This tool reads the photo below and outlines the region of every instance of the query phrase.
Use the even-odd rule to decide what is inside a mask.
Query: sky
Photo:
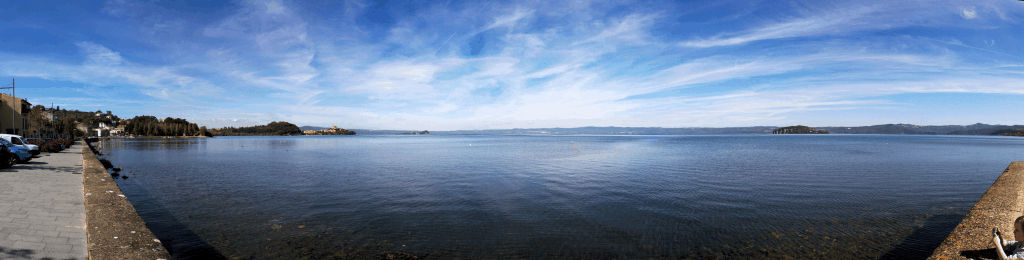
[[[603,126],[640,127],[713,127],[805,125],[814,126],[858,126],[893,123],[927,125],[1024,124],[1024,1],[530,1],[263,1],[74,1],[4,1],[0,10],[0,86],[15,82],[15,94],[31,103],[85,111],[109,111],[123,118],[145,115],[181,118],[210,127],[249,126],[283,120],[301,126],[335,126],[352,129],[402,129],[455,130]]]

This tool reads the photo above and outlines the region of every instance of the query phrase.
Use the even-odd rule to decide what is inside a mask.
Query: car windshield
[[[7,141],[7,140],[0,138],[0,144],[4,144],[3,145],[8,147],[12,147],[15,145],[13,144],[12,143]]]

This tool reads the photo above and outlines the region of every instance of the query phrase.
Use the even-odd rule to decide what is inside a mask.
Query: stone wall
[[[86,215],[87,242],[89,250],[89,259],[170,259],[169,253],[155,236],[147,227],[145,222],[137,213],[127,197],[121,191],[112,177],[98,158],[92,143],[97,139],[91,139],[84,142],[88,145],[83,146],[83,178]]]

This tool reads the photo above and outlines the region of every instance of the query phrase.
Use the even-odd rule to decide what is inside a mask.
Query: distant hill
[[[1024,129],[1024,126],[1018,125],[1014,126],[998,125],[979,124],[965,125],[923,126],[908,124],[890,124],[869,126],[853,127],[819,127],[819,129],[826,130],[838,134],[902,134],[925,135],[998,135],[997,131],[1012,129]]]
[[[524,129],[520,128],[508,129],[474,130],[431,131],[431,135],[513,135],[517,134],[528,135],[691,135],[714,134],[771,134],[779,126],[762,126],[711,128],[694,127],[690,128],[633,127],[632,127],[592,127],[562,128],[536,128]],[[952,125],[924,126],[908,124],[888,124],[868,126],[846,127],[815,127],[816,130],[823,130],[835,134],[896,134],[919,135],[1001,135],[1005,133],[1010,133],[1015,129],[1024,129],[1024,125],[992,125],[979,123],[970,125]],[[418,130],[387,130],[349,129],[357,132],[361,135],[394,135],[413,132],[418,132]],[[319,130],[314,127],[306,126],[302,130]]]
[[[360,129],[348,129],[350,130],[359,133],[359,135],[395,135],[405,133],[414,132],[418,132],[415,130],[380,130]]]
[[[819,129],[828,131],[837,134],[901,134],[924,135],[935,135],[946,131],[933,128],[923,128],[919,126],[906,124],[886,124],[884,125],[865,126],[857,127],[819,127]]]
[[[1008,129],[1004,130],[1001,130],[997,131],[991,135],[1015,136],[1024,136],[1024,129]]]
[[[708,134],[769,134],[778,127],[772,126],[755,126],[751,127],[704,128],[672,128],[650,127],[589,127],[567,128],[539,128],[523,129],[479,130],[432,131],[431,134],[465,134],[476,135],[525,134],[575,135],[685,135]]]
[[[308,126],[302,126],[298,128],[302,131],[313,130],[321,130],[330,129],[326,127]]]
[[[1024,129],[1024,125],[1015,125],[1013,126],[992,126],[984,128],[959,130],[950,132],[949,134],[954,135],[1002,135],[1003,133],[1012,132],[1016,130]]]

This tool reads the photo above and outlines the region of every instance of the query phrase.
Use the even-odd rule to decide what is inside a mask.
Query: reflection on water
[[[133,176],[119,183],[147,221],[162,221],[164,227],[187,228],[189,232],[164,232],[166,236],[192,237],[171,252],[201,252],[212,247],[228,258],[406,258],[822,258],[840,255],[856,258],[904,259],[929,255],[1002,171],[1023,149],[1024,139],[999,137],[846,135],[592,136],[434,136],[221,137],[205,139],[125,139],[102,142],[107,158]]]

